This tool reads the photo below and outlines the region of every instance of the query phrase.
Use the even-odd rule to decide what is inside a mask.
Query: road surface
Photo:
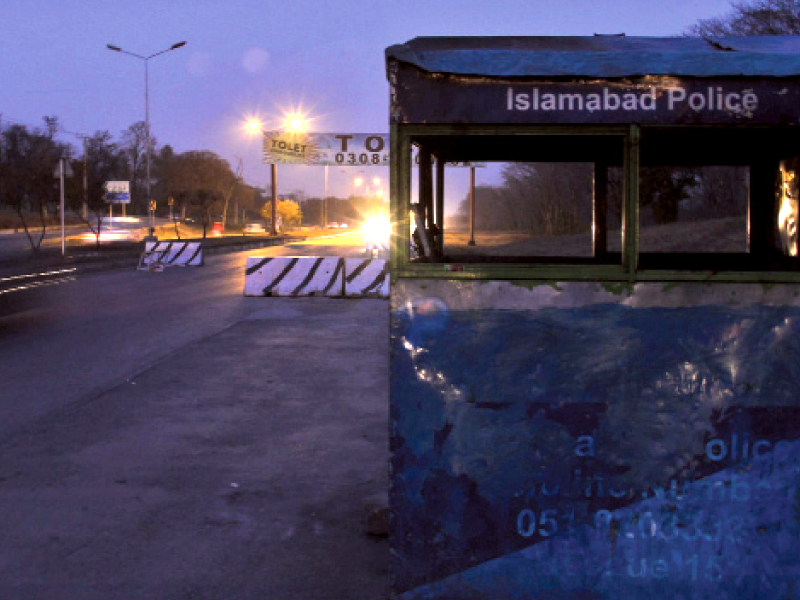
[[[357,233],[320,242],[209,257],[204,268],[170,268],[161,273],[116,270],[82,276],[75,283],[41,289],[47,300],[41,308],[0,319],[0,515],[0,599],[234,599],[385,598],[388,593],[388,549],[385,539],[366,536],[363,522],[370,508],[385,503],[388,393],[388,306],[385,301],[314,298],[245,298],[242,294],[247,255],[362,255]]]

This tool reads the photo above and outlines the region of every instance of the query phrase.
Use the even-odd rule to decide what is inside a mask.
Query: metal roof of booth
[[[510,77],[580,77],[619,78],[651,75],[695,77],[800,77],[800,36],[731,37],[711,39],[682,37],[662,38],[614,36],[588,37],[420,37],[386,49],[386,59],[411,64],[426,72],[467,76]]]

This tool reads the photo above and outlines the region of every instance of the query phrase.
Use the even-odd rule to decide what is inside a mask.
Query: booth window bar
[[[396,218],[403,222],[397,232],[408,236],[404,251],[396,256],[395,267],[408,268],[428,264],[480,266],[546,267],[556,275],[569,278],[571,269],[596,269],[599,278],[621,279],[698,279],[705,270],[710,278],[736,279],[733,273],[752,273],[759,280],[770,280],[770,274],[800,271],[797,228],[800,168],[794,130],[789,128],[627,127],[622,130],[587,131],[580,128],[509,133],[499,128],[477,133],[466,128],[431,132],[420,126],[408,133],[397,127],[397,147],[406,156],[395,165]],[[475,162],[501,175],[499,185],[477,184],[459,199],[447,195],[449,185],[466,173]],[[463,167],[460,172],[445,166],[453,161]]]

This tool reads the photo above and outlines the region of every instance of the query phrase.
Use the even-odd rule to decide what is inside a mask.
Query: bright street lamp
[[[304,133],[307,125],[307,119],[299,112],[292,112],[284,115],[284,128],[293,133]]]
[[[186,45],[187,41],[182,41],[172,45],[166,49],[147,56],[142,56],[138,54],[124,50],[117,46],[107,44],[107,48],[113,51],[123,53],[143,60],[145,64],[145,103],[146,113],[145,117],[146,141],[146,179],[147,201],[150,217],[151,228],[155,226],[154,215],[154,208],[152,204],[151,193],[151,177],[150,173],[151,159],[151,144],[149,118],[149,83],[148,62],[151,58],[182,47]]]
[[[262,132],[263,125],[261,121],[257,118],[250,118],[244,123],[243,129],[251,136],[257,135]]]

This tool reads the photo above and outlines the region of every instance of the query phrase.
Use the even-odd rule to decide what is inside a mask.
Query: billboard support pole
[[[277,163],[271,163],[271,194],[272,198],[271,205],[271,235],[277,235],[277,229],[276,225],[277,217],[277,202],[278,198],[277,193]]]
[[[84,162],[83,175],[83,193],[82,218],[88,221],[88,145],[86,136],[82,136],[83,146],[83,158]]]

